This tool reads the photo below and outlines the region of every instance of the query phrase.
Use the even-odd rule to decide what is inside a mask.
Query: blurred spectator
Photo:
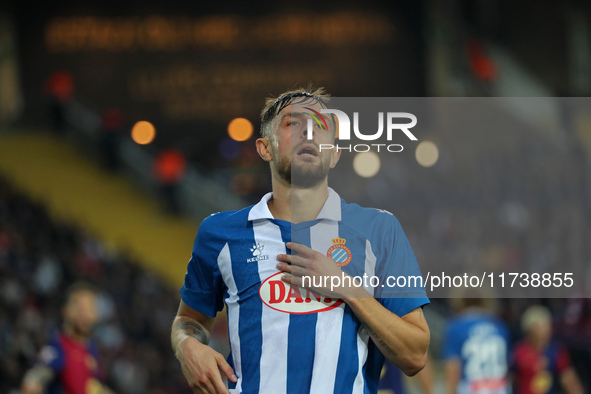
[[[125,115],[120,109],[107,109],[101,115],[101,133],[99,142],[103,164],[107,170],[114,171],[120,167],[120,162],[118,148],[120,139],[123,132],[125,121]]]
[[[499,393],[509,393],[508,371],[509,331],[505,324],[491,313],[489,304],[490,300],[479,298],[466,298],[456,300],[458,304],[459,314],[449,322],[446,332],[444,342],[443,356],[445,363],[445,373],[447,394],[457,393],[468,394],[484,393],[488,394]]]
[[[179,301],[178,293],[128,259],[126,256],[104,248],[102,244],[84,231],[71,225],[54,221],[49,217],[45,208],[17,192],[0,176],[0,394],[15,391],[21,386],[25,372],[36,364],[39,350],[51,339],[48,335],[59,329],[61,304],[67,286],[80,279],[89,281],[100,289],[97,298],[97,312],[101,318],[95,332],[101,363],[105,369],[106,384],[119,394],[146,393],[171,394],[188,392],[184,378],[170,348],[169,327]],[[122,371],[133,371],[134,386]]]
[[[558,393],[561,386],[567,394],[582,394],[583,391],[577,375],[571,364],[569,355],[563,345],[552,339],[552,319],[549,309],[539,305],[535,305],[528,308],[523,314],[521,320],[521,326],[526,338],[514,348],[512,359],[514,374],[514,384],[516,392],[522,394],[543,394]]]
[[[156,158],[153,165],[153,173],[160,186],[162,196],[164,200],[166,209],[169,213],[176,214],[180,213],[180,208],[178,200],[178,193],[177,191],[179,183],[185,172],[186,166],[186,161],[184,155],[180,151],[171,149],[162,151]]]
[[[466,46],[466,50],[469,62],[470,68],[474,77],[475,82],[480,89],[477,93],[483,96],[493,96],[492,87],[497,75],[497,68],[491,57],[486,52],[482,41],[475,39],[470,39]]]
[[[71,74],[67,71],[57,71],[49,76],[45,83],[45,89],[51,100],[50,106],[52,123],[54,131],[58,133],[63,133],[65,130],[67,125],[66,118],[66,105],[71,98],[74,92],[74,83]]]

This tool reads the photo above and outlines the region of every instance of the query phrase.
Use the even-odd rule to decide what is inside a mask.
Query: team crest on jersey
[[[256,243],[255,245],[254,243],[252,248],[250,248],[250,251],[253,255],[253,257],[247,259],[247,263],[261,261],[270,259],[268,255],[262,255],[262,250],[264,249],[264,245],[260,244],[261,243]]]
[[[286,272],[279,272],[270,276],[260,284],[259,295],[263,303],[267,306],[275,310],[286,313],[295,314],[308,314],[321,312],[331,310],[336,308],[342,304],[343,300],[326,297],[312,290],[302,288],[295,285],[291,285],[281,280],[281,276]]]
[[[337,264],[337,266],[341,267],[345,266],[350,263],[352,258],[352,254],[349,248],[345,246],[346,240],[340,237],[332,239],[333,245],[329,248],[327,252],[327,256],[334,260]]]

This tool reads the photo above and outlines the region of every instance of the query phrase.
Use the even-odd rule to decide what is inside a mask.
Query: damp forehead
[[[309,112],[306,108],[310,108],[320,112],[321,109],[328,108],[324,101],[320,98],[305,95],[307,96],[286,97],[284,101],[277,106],[275,115],[270,121],[269,125],[272,130],[269,137],[276,150],[278,147],[278,142],[275,134],[277,131],[281,122],[286,116],[296,112]],[[334,125],[333,117],[328,117],[329,121],[329,124]],[[281,103],[281,100],[277,101]]]
[[[294,98],[288,102],[278,108],[278,111],[275,117],[280,118],[283,116],[292,112],[302,112],[301,110],[307,108],[305,107],[310,107],[318,109],[327,108],[319,98],[303,96]]]
[[[309,115],[310,109],[314,110],[319,111],[324,108],[326,108],[321,102],[314,98],[303,97],[308,100],[301,100],[288,104],[281,109],[276,115],[272,121],[272,126],[275,131],[278,128],[280,123],[286,118],[289,118],[293,116],[302,116]]]
[[[281,110],[276,116],[273,121],[273,127],[276,129],[285,118],[311,116],[310,112],[313,112],[325,121],[329,130],[336,131],[336,125],[334,117],[329,114],[320,114],[321,110],[328,108],[322,100],[315,98],[303,97],[304,100],[300,100],[296,102],[293,102]]]

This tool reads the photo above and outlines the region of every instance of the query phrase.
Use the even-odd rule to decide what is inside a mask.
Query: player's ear
[[[342,151],[336,147],[332,149],[331,156],[330,168],[334,168],[338,162],[340,158]]]
[[[256,141],[256,145],[257,151],[260,156],[263,160],[268,162],[272,161],[272,156],[270,148],[270,143],[268,139],[266,138],[258,138]]]

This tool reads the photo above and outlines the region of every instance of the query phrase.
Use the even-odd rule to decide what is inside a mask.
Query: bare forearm
[[[583,394],[583,389],[579,379],[574,369],[571,367],[561,374],[561,382],[565,390],[569,394]]]
[[[461,372],[461,362],[457,359],[450,359],[445,362],[445,378],[446,394],[455,394],[457,391],[457,387],[460,380]]]
[[[368,297],[364,298],[352,298],[345,300],[356,315],[361,321],[372,339],[387,359],[408,375],[414,375],[422,369],[426,361],[430,335],[421,309],[411,313],[418,315],[412,317],[420,326],[411,323],[389,311],[373,298]]]
[[[202,324],[191,318],[184,316],[178,316],[174,319],[171,331],[171,342],[173,350],[177,355],[178,353],[180,344],[187,338],[194,338],[199,342],[206,345],[209,343],[210,337],[210,333]]]

